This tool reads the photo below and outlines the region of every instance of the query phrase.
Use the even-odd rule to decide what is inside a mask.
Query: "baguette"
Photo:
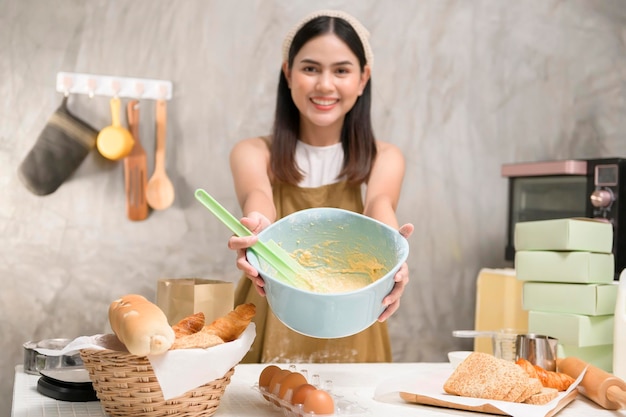
[[[175,334],[162,310],[156,305],[150,302],[143,296],[130,293],[111,303],[109,309],[109,322],[114,333],[125,346],[131,354],[138,356],[156,355],[166,352],[171,346],[175,339]]]
[[[566,391],[569,387],[575,380],[568,375],[560,372],[548,371],[541,367],[533,364],[524,358],[519,358],[516,362],[530,377],[539,379],[544,387],[557,389],[559,391]]]

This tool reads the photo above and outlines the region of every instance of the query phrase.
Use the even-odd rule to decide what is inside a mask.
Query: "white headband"
[[[358,36],[362,44],[365,54],[366,62],[372,69],[374,59],[372,50],[368,40],[370,34],[366,28],[354,17],[342,11],[334,10],[321,10],[312,13],[302,19],[299,23],[295,25],[285,38],[283,44],[283,61],[288,62],[289,52],[293,39],[296,34],[305,24],[314,19],[320,17],[325,16],[343,19],[350,24]]]

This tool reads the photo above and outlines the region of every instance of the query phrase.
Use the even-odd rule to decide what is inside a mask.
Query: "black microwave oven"
[[[508,201],[507,240],[505,251],[505,260],[513,261],[515,256],[514,239],[515,224],[519,222],[562,218],[583,217],[600,219],[613,224],[613,249],[616,279],[621,271],[626,268],[626,158],[605,158],[601,159],[550,161],[507,164],[502,165],[501,174],[509,180]]]

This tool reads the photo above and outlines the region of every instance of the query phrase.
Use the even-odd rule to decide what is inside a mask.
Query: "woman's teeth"
[[[313,99],[312,98],[312,102],[315,104],[325,106],[331,105],[337,102],[337,100],[335,99],[331,100]]]

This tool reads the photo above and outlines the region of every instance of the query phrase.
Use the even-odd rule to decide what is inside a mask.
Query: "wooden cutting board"
[[[460,410],[471,411],[501,415],[509,415],[490,404],[486,404],[478,406],[472,406],[454,403],[422,395],[404,392],[400,392],[400,397],[407,402],[423,405],[427,405],[447,408]],[[555,408],[548,412],[544,417],[551,417],[557,414],[562,409],[576,398],[578,390],[574,389],[560,400]]]

